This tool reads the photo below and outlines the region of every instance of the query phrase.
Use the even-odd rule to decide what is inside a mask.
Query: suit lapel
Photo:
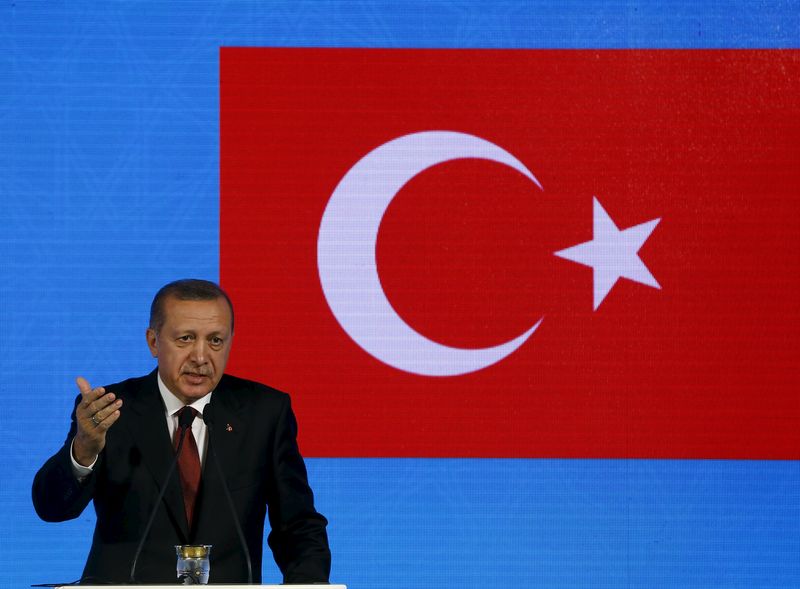
[[[145,386],[126,402],[131,421],[130,433],[141,449],[143,462],[153,477],[159,490],[162,488],[174,458],[174,451],[166,424],[165,411],[158,387],[155,370],[147,377]],[[163,500],[169,516],[185,541],[188,541],[189,533],[177,468],[170,476]]]

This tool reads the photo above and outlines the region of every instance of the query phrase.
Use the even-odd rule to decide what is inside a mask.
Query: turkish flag
[[[221,180],[220,277],[236,306],[236,336],[229,370],[291,392],[300,421],[302,450],[308,456],[800,458],[800,56],[798,51],[658,51],[406,50],[222,48],[220,79]],[[441,350],[477,350],[504,345],[542,320],[528,339],[495,361],[432,377],[422,369]],[[372,259],[379,281],[364,287]],[[383,295],[388,306],[373,314],[373,303]],[[406,339],[395,339],[398,324],[409,328]],[[486,158],[468,147],[495,149]],[[335,239],[324,239],[329,221]],[[372,223],[380,231],[365,240]]]

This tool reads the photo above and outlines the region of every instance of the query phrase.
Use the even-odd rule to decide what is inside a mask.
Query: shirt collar
[[[163,381],[159,373],[157,373],[157,380],[160,393],[165,409],[166,415],[171,416],[184,407],[184,403],[173,394],[167,387]],[[206,405],[210,402],[213,391],[188,405],[194,408],[201,416]]]

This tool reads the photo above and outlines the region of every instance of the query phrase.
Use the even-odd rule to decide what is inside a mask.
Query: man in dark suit
[[[127,582],[135,551],[174,457],[179,412],[186,405],[200,413],[213,401],[214,421],[209,428],[199,416],[186,431],[178,476],[172,475],[137,565],[136,582],[169,583],[176,581],[174,544],[212,544],[210,583],[246,582],[246,561],[224,495],[223,482],[213,463],[213,451],[217,453],[253,562],[253,580],[260,583],[263,528],[267,512],[271,526],[268,542],[286,583],[327,582],[331,563],[324,517],[315,511],[303,461],[296,443],[296,422],[287,395],[266,386],[224,374],[233,335],[233,308],[227,295],[213,282],[184,279],[164,286],[153,300],[147,343],[159,366],[152,374],[94,390],[84,378],[77,378],[79,391],[66,444],[38,471],[33,484],[33,502],[39,516],[48,522],[77,518],[92,499],[98,519],[83,575],[86,582]],[[199,480],[192,483],[192,451]]]

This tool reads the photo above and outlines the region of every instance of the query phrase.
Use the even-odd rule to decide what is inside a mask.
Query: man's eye
[[[183,335],[178,338],[178,340],[184,342],[188,342],[192,340],[192,336],[190,335]]]
[[[211,343],[214,345],[222,345],[223,341],[222,338],[218,337],[214,337],[211,339]]]

